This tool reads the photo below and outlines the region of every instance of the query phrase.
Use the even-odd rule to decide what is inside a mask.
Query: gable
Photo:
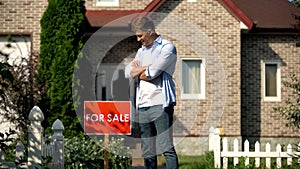
[[[266,1],[258,0],[219,0],[228,10],[231,13],[247,26],[250,29],[294,29],[296,24],[298,24],[299,20],[297,20],[295,16],[300,16],[300,9],[298,8],[287,0],[270,0]]]

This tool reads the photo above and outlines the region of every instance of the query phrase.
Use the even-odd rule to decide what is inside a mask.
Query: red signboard
[[[94,134],[127,134],[127,135],[131,134],[131,102],[129,101],[85,101],[84,104],[84,130],[85,134],[93,135]]]

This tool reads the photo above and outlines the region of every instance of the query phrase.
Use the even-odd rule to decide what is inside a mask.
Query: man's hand
[[[145,66],[142,67],[140,64],[141,63],[137,60],[134,60],[132,63],[133,68],[130,73],[131,77],[135,78],[139,77],[141,73],[145,71],[147,67]]]
[[[140,79],[145,81],[149,81],[150,80],[146,75],[144,70],[139,76]]]
[[[137,60],[135,60],[132,62],[132,66],[135,68],[138,67],[142,67],[140,65],[140,62]]]
[[[147,66],[141,66],[139,61],[138,60],[134,60],[132,63],[133,68],[130,74],[133,78],[137,78],[138,77],[142,80],[147,80],[145,81],[149,80],[146,75],[145,72],[145,71],[149,65]]]

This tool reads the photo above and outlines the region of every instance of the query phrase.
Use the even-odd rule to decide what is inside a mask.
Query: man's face
[[[143,46],[152,46],[153,42],[153,41],[150,35],[151,35],[151,32],[148,32],[136,31],[137,41],[142,43]]]

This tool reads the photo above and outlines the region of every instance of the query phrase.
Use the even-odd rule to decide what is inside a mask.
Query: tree
[[[17,38],[9,36],[8,38],[8,42],[5,47],[0,49],[0,57],[3,59],[0,63],[0,112],[3,117],[11,123],[16,125],[15,126],[19,133],[21,138],[27,138],[27,129],[28,115],[33,106],[37,104],[40,99],[40,92],[42,89],[38,84],[36,78],[37,74],[37,70],[38,52],[33,52],[29,53],[29,56],[24,56],[24,52],[18,44],[18,39],[22,41],[26,42],[26,38],[22,37],[23,36]],[[12,58],[10,53],[17,53],[18,55],[15,60],[12,60],[12,63],[7,62]],[[26,50],[30,51],[29,46]]]
[[[42,29],[41,34],[41,40],[39,72],[38,71],[39,82],[45,85],[47,89],[47,93],[44,94],[43,101],[45,103],[49,102],[49,105],[45,104],[42,109],[46,118],[47,126],[53,123],[56,118],[60,119],[63,123],[66,129],[64,130],[66,136],[76,135],[75,134],[82,130],[73,105],[72,96],[72,83],[74,66],[83,44],[82,40],[84,29],[84,21],[85,23],[84,14],[85,12],[84,1],[80,0],[67,0],[63,1],[59,0],[48,0],[48,6],[41,20],[41,25]]]
[[[288,120],[288,122],[286,125],[290,127],[295,127],[300,128],[300,82],[296,75],[292,73],[291,77],[291,81],[285,81],[283,82],[284,86],[292,89],[294,97],[289,98],[285,101],[285,105],[283,106],[279,106],[274,108],[275,111],[281,113],[281,114],[284,118]]]
[[[275,112],[279,112],[288,122],[286,125],[286,126],[291,127],[295,127],[300,128],[300,82],[298,78],[295,74],[292,74],[290,78],[290,81],[284,81],[283,84],[284,86],[289,88],[292,89],[294,97],[289,98],[285,101],[285,105],[276,107],[274,109]],[[294,25],[295,28],[298,32],[300,29],[300,17],[297,15],[295,15],[295,19],[297,20],[298,24]],[[300,7],[300,0],[293,0],[289,2],[295,3],[294,4],[298,7]],[[299,44],[297,43],[296,45],[298,46]],[[298,36],[299,36],[299,34],[295,35]]]

